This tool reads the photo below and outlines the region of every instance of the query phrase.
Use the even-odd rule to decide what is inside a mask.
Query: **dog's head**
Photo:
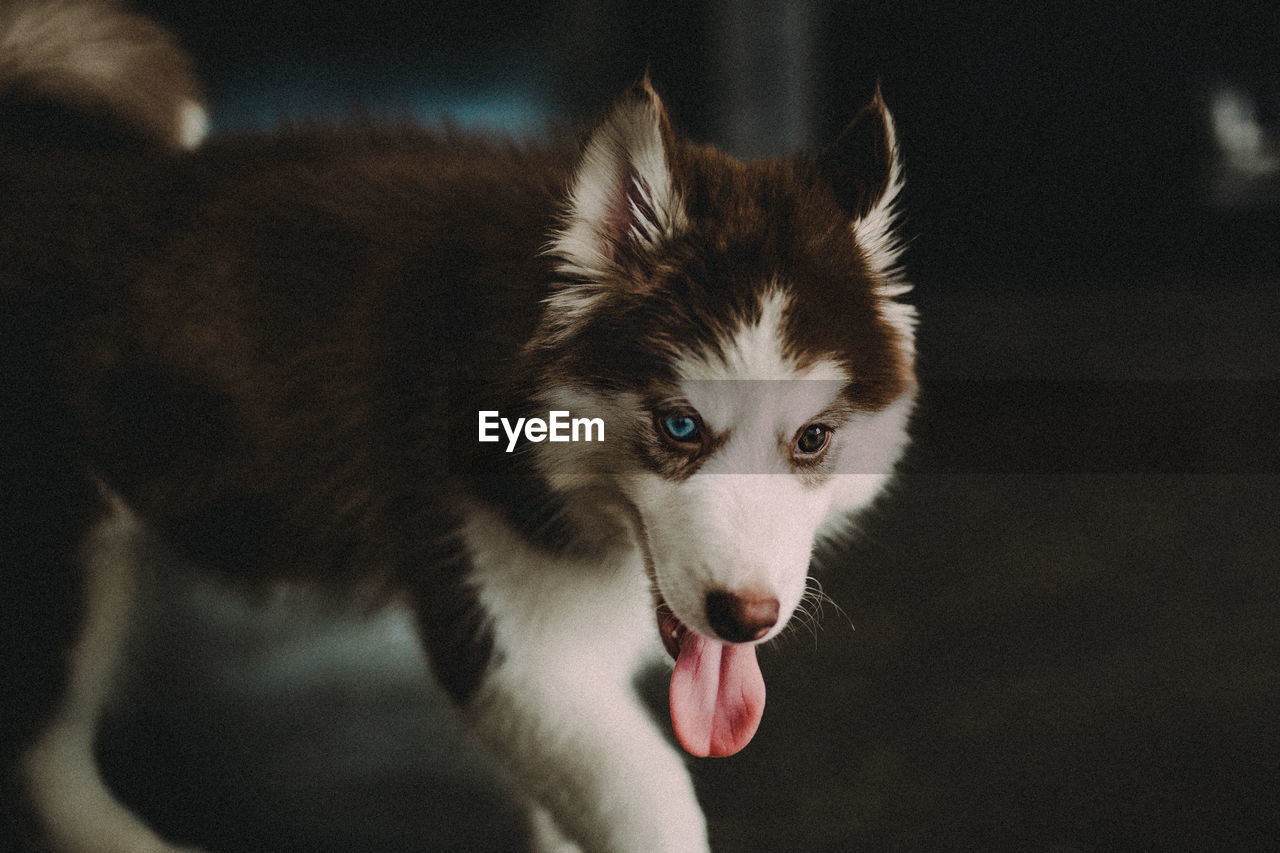
[[[545,450],[544,471],[564,492],[606,478],[625,504],[653,582],[663,640],[678,659],[671,707],[680,739],[695,755],[732,753],[753,734],[764,692],[751,646],[781,632],[804,596],[814,543],[835,532],[880,492],[902,450],[914,392],[913,311],[896,300],[908,289],[897,273],[893,207],[901,177],[892,121],[878,93],[821,157],[742,162],[675,137],[657,94],[645,83],[628,94],[590,139],[571,186],[564,222],[551,247],[560,275],[533,346],[543,360],[544,399],[550,407],[603,415],[609,439],[603,445]],[[740,691],[747,699],[726,705],[723,692]],[[719,682],[694,672],[719,672]]]

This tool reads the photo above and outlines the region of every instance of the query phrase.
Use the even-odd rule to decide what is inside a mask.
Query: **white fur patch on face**
[[[676,374],[684,380],[823,380],[847,382],[850,377],[835,361],[821,360],[802,368],[786,352],[784,329],[789,309],[790,297],[777,286],[767,291],[760,299],[760,316],[756,322],[741,326],[728,341],[721,342],[721,353],[707,351],[682,355],[675,363]]]
[[[706,636],[715,636],[704,607],[709,592],[754,590],[770,594],[779,601],[780,622],[761,640],[767,640],[782,631],[804,594],[816,528],[826,514],[830,498],[826,490],[808,488],[799,477],[776,474],[718,474],[701,471],[682,483],[673,483],[651,474],[632,483],[632,498],[642,522],[657,587],[681,623]]]
[[[719,590],[764,590],[778,598],[782,619],[765,639],[781,631],[803,594],[816,530],[828,512],[833,490],[816,486],[794,471],[790,447],[796,434],[835,403],[850,377],[835,360],[820,360],[802,367],[788,354],[784,336],[790,298],[778,287],[761,296],[759,319],[742,325],[715,351],[689,352],[676,361],[679,393],[712,431],[728,438],[685,482],[672,482],[651,474],[632,482],[632,498],[641,517],[659,589],[677,617],[696,632],[712,635],[704,610],[707,593]]]
[[[829,406],[850,377],[835,360],[819,360],[802,367],[786,353],[784,333],[790,298],[779,289],[772,289],[760,298],[761,314],[756,322],[741,326],[728,341],[722,342],[721,352],[686,353],[676,360],[675,367],[683,397],[694,407],[707,425],[717,432],[731,429],[752,439],[753,449],[776,453],[776,443],[769,436],[788,437],[808,422],[804,419],[816,416]],[[777,465],[740,469],[744,471],[787,470]]]
[[[765,640],[782,630],[804,593],[815,543],[838,535],[850,526],[841,519],[866,507],[884,487],[903,448],[913,397],[910,393],[881,411],[864,413],[841,412],[821,474],[809,474],[797,468],[790,454],[797,433],[841,407],[841,393],[852,377],[833,358],[801,366],[789,356],[785,338],[789,296],[778,287],[763,294],[759,319],[741,326],[715,350],[687,353],[676,362],[679,394],[723,442],[687,480],[673,481],[653,473],[635,478],[628,484],[629,495],[640,517],[658,588],[677,617],[696,632],[712,634],[705,612],[706,594],[719,590],[765,590],[779,599],[781,619]]]

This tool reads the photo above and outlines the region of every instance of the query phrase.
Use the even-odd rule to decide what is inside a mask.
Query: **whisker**
[[[824,606],[828,603],[849,627],[851,631],[856,629],[852,619],[842,606],[826,593],[821,583],[818,579],[811,576],[807,580],[803,600],[807,599],[813,601],[813,607],[819,618],[825,614]]]

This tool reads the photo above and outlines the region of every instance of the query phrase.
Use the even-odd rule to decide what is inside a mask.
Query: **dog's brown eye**
[[[802,431],[795,442],[795,448],[797,455],[806,456],[814,456],[822,452],[829,443],[832,430],[827,426],[820,424],[811,424]]]

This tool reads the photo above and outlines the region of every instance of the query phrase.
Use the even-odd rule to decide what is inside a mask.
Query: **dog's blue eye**
[[[688,443],[698,440],[699,424],[697,419],[689,414],[678,413],[662,416],[659,420],[660,426],[665,434],[674,441],[682,443]]]

